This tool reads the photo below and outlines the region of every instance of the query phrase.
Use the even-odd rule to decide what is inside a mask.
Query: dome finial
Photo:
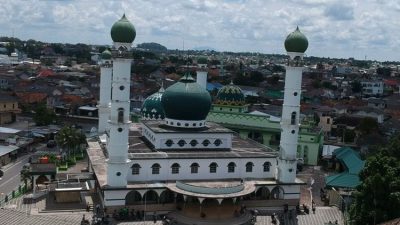
[[[158,92],[163,93],[165,91],[164,86],[164,82],[162,79],[161,86]]]

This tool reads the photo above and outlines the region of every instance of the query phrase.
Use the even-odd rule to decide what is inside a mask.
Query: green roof
[[[112,58],[112,53],[107,49],[105,49],[101,54],[101,59],[106,60],[108,60]]]
[[[225,86],[220,89],[217,94],[216,100],[216,104],[223,105],[236,106],[240,106],[245,105],[245,97],[241,89],[237,86],[232,83],[230,84]]]
[[[140,111],[142,118],[147,119],[164,119],[165,115],[164,110],[162,106],[161,99],[164,92],[164,90],[162,87],[159,91],[151,95],[144,101]]]
[[[167,88],[162,96],[161,102],[165,113],[165,117],[169,119],[182,120],[205,120],[210,109],[211,105],[211,97],[207,90],[198,84],[196,82],[189,74],[185,74],[180,80],[180,81],[171,86]]]
[[[112,39],[114,42],[127,43],[132,43],[134,40],[136,36],[136,31],[132,23],[126,18],[125,14],[124,14],[121,19],[114,23],[111,29],[111,35]]]
[[[352,149],[348,147],[342,147],[334,150],[333,155],[344,165],[346,169],[344,172],[326,177],[326,186],[346,188],[354,188],[360,184],[359,173],[364,167],[366,161],[360,160],[360,156],[357,152]]]
[[[303,53],[307,50],[308,46],[308,40],[305,35],[301,32],[300,31],[298,27],[297,26],[296,30],[288,35],[284,43],[285,48],[287,52],[296,52]]]

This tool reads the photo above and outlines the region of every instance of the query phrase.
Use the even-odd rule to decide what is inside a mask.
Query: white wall
[[[204,149],[208,148],[215,149],[226,149],[231,148],[232,138],[232,133],[172,133],[155,133],[149,128],[142,124],[142,135],[155,146],[155,149],[181,149],[179,148],[186,149],[190,148],[197,149]],[[181,147],[177,143],[181,140],[186,140],[186,145]],[[210,141],[210,144],[206,147],[201,143],[206,139]],[[219,139],[223,142],[218,146],[214,145],[214,141]],[[168,146],[165,144],[167,140],[172,140],[174,144],[170,146]],[[198,144],[195,146],[191,146],[190,143],[193,140],[197,140]]]
[[[206,179],[210,180],[217,179],[225,179],[234,178],[239,179],[248,177],[257,178],[274,178],[274,172],[276,168],[276,158],[238,158],[224,159],[218,158],[220,159],[160,159],[138,160],[131,160],[130,168],[133,164],[138,163],[141,167],[139,175],[132,175],[132,170],[129,168],[127,177],[128,181],[152,181],[156,180],[160,181],[165,180],[197,180]],[[160,174],[152,174],[152,170],[151,166],[155,163],[161,164]],[[180,166],[179,174],[171,174],[171,165],[178,162]],[[227,165],[231,162],[236,162],[235,173],[228,173],[228,169]],[[198,173],[196,174],[192,174],[190,165],[195,162],[199,164]],[[209,164],[215,162],[218,164],[217,173],[210,173]],[[246,162],[253,162],[253,172],[246,173]],[[263,172],[263,164],[267,161],[271,163],[270,170],[269,172]]]

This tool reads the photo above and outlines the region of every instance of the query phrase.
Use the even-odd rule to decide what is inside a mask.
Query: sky
[[[287,35],[298,27],[309,39],[309,47],[305,55],[322,57],[363,59],[385,61],[400,61],[400,1],[396,0],[115,0],[1,0],[0,15],[0,36],[14,36],[23,40],[32,39],[48,42],[66,43],[111,44],[110,30],[113,23],[125,13],[136,29],[137,34],[134,44],[146,42],[157,42],[171,49],[191,49],[201,47],[208,47],[220,51],[273,53],[286,54],[283,44]]]

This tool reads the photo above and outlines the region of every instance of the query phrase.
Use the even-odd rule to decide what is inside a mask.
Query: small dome
[[[147,120],[163,120],[165,117],[164,109],[163,109],[161,101],[164,90],[162,87],[159,91],[151,95],[145,99],[141,108],[140,112],[142,119]]]
[[[127,43],[132,43],[134,40],[136,36],[136,32],[134,27],[132,23],[126,18],[125,14],[124,14],[121,19],[114,23],[111,29],[111,35],[112,39],[114,42]]]
[[[101,54],[101,56],[100,54],[101,59],[105,60],[109,60],[113,57],[112,56],[111,52],[107,49],[105,49]]]
[[[308,41],[306,37],[303,33],[302,34],[297,26],[296,30],[288,35],[284,43],[286,51],[289,52],[294,52],[303,53],[307,50],[308,46]]]
[[[178,82],[166,89],[162,97],[162,103],[165,113],[167,119],[187,121],[199,121],[204,120],[207,116],[211,106],[211,97],[207,90],[198,84],[196,82],[189,74],[185,74]]]
[[[240,106],[244,105],[245,103],[245,97],[241,89],[237,86],[232,83],[230,84],[225,86],[220,89],[217,94],[216,101],[215,103],[221,105]]]

